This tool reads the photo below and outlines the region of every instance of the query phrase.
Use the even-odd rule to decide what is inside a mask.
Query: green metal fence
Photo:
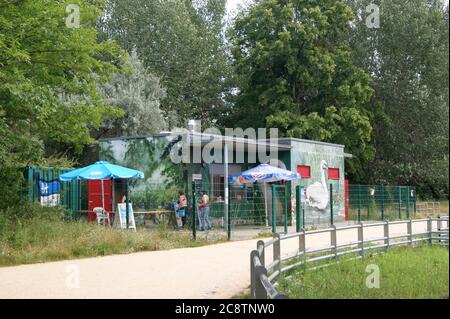
[[[258,184],[251,185],[229,186],[229,200],[230,218],[231,226],[259,225],[262,226],[266,225],[266,221],[264,187]],[[224,212],[224,195],[222,191],[218,191],[224,189],[223,183],[214,183],[212,190],[209,194],[210,198],[210,215],[213,225],[220,226],[224,226],[225,219]]]
[[[47,182],[57,180],[60,175],[73,169],[55,168],[25,167],[23,171],[25,182],[22,193],[25,194],[30,202],[40,202],[45,205],[45,201],[41,198],[40,194],[38,181],[41,180]],[[59,196],[59,204],[66,209],[66,218],[78,219],[78,213],[80,210],[87,209],[87,198],[86,184],[79,181],[75,181],[71,182],[61,182],[61,190]]]
[[[349,185],[348,190],[348,219],[353,221],[372,220],[396,220],[407,219],[415,217],[416,211],[416,201],[417,199],[415,187],[409,186],[396,186],[374,185]]]

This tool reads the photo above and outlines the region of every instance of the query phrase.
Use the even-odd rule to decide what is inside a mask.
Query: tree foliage
[[[125,115],[122,118],[111,121],[104,127],[105,133],[109,136],[140,135],[157,133],[168,128],[160,107],[160,102],[166,95],[165,89],[161,87],[159,79],[145,68],[139,59],[135,50],[133,50],[129,60],[125,65],[130,69],[128,73],[114,75],[111,80],[101,87],[102,94],[106,103],[110,105],[115,106],[123,110]]]
[[[230,35],[233,48],[235,71],[239,77],[238,93],[231,99],[235,102],[229,118],[224,121],[225,125],[263,127],[267,125],[278,127],[284,135],[346,144],[350,151],[358,156],[355,162],[368,160],[373,154],[371,143],[371,110],[366,108],[373,92],[369,84],[370,76],[352,63],[351,49],[344,38],[353,18],[352,10],[342,1],[320,0],[263,0],[249,8],[248,12],[238,16]],[[362,165],[352,165],[356,169]]]
[[[120,68],[122,52],[113,41],[98,42],[95,26],[102,9],[102,1],[79,0],[75,1],[31,0],[9,0],[0,2],[0,130],[2,137],[0,144],[0,164],[7,166],[37,162],[44,153],[45,142],[62,144],[81,152],[82,146],[93,141],[89,130],[100,126],[105,118],[118,115],[115,109],[104,104],[97,90],[97,83],[104,81]],[[80,28],[70,28],[66,26],[66,4],[77,4],[80,9]],[[65,103],[60,97],[65,94],[77,94],[83,98],[76,103]]]
[[[438,197],[444,195],[448,196],[448,164],[449,96],[448,63],[449,45],[448,4],[445,8],[441,1],[410,0],[406,6],[402,0],[377,1],[380,11],[380,28],[367,28],[365,23],[367,16],[365,7],[374,1],[364,0],[348,0],[357,14],[354,26],[349,33],[355,63],[371,75],[375,92],[373,101],[382,107],[387,117],[382,120],[374,122],[374,135],[376,154],[374,160],[366,163],[364,179],[376,183],[399,183],[419,186],[419,194]]]
[[[139,57],[147,68],[161,78],[161,82],[167,91],[167,97],[162,100],[161,107],[170,126],[185,125],[185,121],[190,118],[200,119],[209,122],[215,118],[215,114],[223,105],[222,95],[226,87],[226,81],[228,69],[223,39],[223,18],[225,14],[225,0],[169,0],[165,1],[145,0],[108,0],[108,5],[101,28],[104,38],[117,40],[120,45],[130,53],[135,47]]]

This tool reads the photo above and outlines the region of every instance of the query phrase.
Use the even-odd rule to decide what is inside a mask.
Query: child
[[[176,227],[177,229],[182,228],[182,222],[181,217],[179,213],[180,212],[179,201],[174,201],[174,204],[173,204],[176,216]]]

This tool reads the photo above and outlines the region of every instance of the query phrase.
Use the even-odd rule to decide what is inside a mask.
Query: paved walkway
[[[241,292],[249,286],[249,255],[251,250],[255,248],[257,240],[245,240],[194,248],[189,248],[92,258],[0,268],[0,298],[229,298]],[[307,249],[329,246],[329,234],[316,234],[307,241]],[[345,230],[338,233],[338,243],[356,241],[356,230]],[[282,254],[295,252],[298,247],[298,240],[282,241]],[[378,238],[383,236],[383,227],[372,227],[365,231],[365,238]],[[406,233],[406,225],[391,225],[390,234]],[[413,228],[413,232],[426,232],[426,223],[416,223]],[[270,250],[266,255],[266,262],[271,262]]]

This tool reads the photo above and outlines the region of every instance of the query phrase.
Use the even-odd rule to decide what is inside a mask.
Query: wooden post
[[[389,237],[390,236],[389,233],[389,222],[390,221],[386,220],[384,226],[384,238],[385,236],[384,242],[386,246],[386,249],[390,248],[389,247],[390,242]]]
[[[331,225],[332,231],[330,233],[330,242],[331,246],[333,246],[332,250],[332,254],[337,258],[337,234],[336,227],[335,225]]]
[[[304,264],[303,264],[305,267],[306,259],[306,237],[304,228],[301,232],[301,233],[299,236],[299,254],[301,251],[302,255],[301,259],[302,257]]]
[[[250,289],[250,294],[252,299],[255,299],[256,297],[256,283],[259,278],[256,278],[256,268],[254,262],[255,257],[258,256],[258,251],[256,250],[252,250],[250,256],[250,284],[251,282]]]
[[[281,268],[281,257],[280,259],[281,251],[281,244],[280,235],[276,233],[272,236],[275,240],[275,242],[273,244],[273,259],[274,261],[278,261],[278,263],[276,267],[276,270],[280,270]]]
[[[360,250],[360,254],[363,258],[364,256],[364,244],[363,227],[363,223],[359,223],[358,234],[358,246]]]
[[[264,241],[260,240],[257,243],[257,250],[261,245],[263,248],[262,252],[259,256],[260,260],[262,265],[265,266],[265,254]],[[259,254],[259,249],[258,252]]]
[[[432,217],[428,217],[427,224],[427,231],[429,236],[429,240],[428,240],[430,245],[432,245]]]
[[[412,245],[413,241],[412,225],[412,221],[410,218],[407,224],[408,237],[410,245]]]
[[[255,287],[255,299],[267,299],[267,293],[260,279],[262,275],[268,276],[267,275],[267,271],[265,267],[261,266],[256,266],[258,267],[255,267],[256,278]]]

